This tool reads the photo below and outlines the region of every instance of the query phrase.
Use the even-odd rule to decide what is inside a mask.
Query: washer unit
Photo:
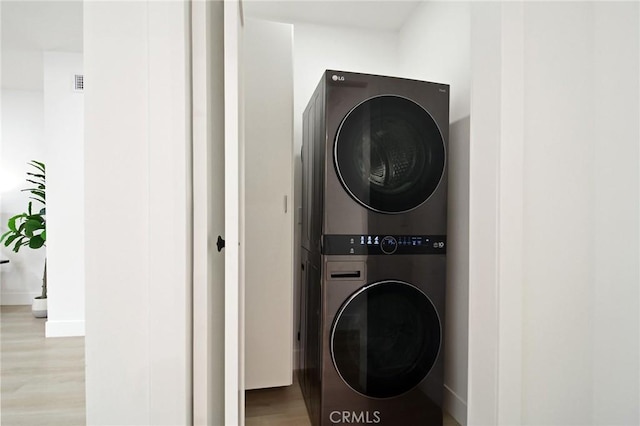
[[[300,342],[300,382],[312,423],[316,426],[338,424],[434,425],[442,422],[444,308],[446,273],[446,154],[448,131],[449,86],[435,83],[337,71],[326,71],[303,114],[302,269]]]

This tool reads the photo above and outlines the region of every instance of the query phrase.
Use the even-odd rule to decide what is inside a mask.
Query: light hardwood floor
[[[85,425],[84,338],[80,337],[45,339],[45,320],[33,318],[28,306],[1,306],[0,311],[0,424],[4,426],[76,426]],[[246,426],[311,426],[298,384],[287,387],[246,391]],[[450,416],[445,415],[444,426],[459,426]]]
[[[0,366],[1,395],[0,408],[0,424],[10,426],[72,426],[85,425],[84,338],[80,337],[45,339],[45,319],[37,319],[32,316],[28,306],[1,306],[0,311],[0,343],[1,347]]]

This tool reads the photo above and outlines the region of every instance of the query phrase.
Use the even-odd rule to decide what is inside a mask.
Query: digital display
[[[367,236],[362,235],[361,237],[360,235],[360,245],[378,245],[380,242],[380,238],[382,237],[378,236],[366,235]]]
[[[398,246],[428,246],[432,240],[432,237],[426,236],[392,236],[397,242]],[[360,245],[364,246],[378,245],[386,236],[376,235],[362,235],[359,237]],[[444,242],[440,236],[434,240],[437,245],[434,245],[435,248],[444,248]]]
[[[323,254],[348,254],[361,255],[365,254],[369,255],[374,254],[388,255],[395,254],[442,254],[446,253],[446,236],[442,235],[380,235],[327,235],[323,236]]]

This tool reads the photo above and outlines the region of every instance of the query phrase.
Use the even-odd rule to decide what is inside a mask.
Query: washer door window
[[[354,390],[366,396],[377,398],[387,398],[400,395],[414,388],[427,376],[437,358],[441,342],[441,330],[439,318],[433,305],[426,295],[415,287],[403,282],[395,281],[385,281],[366,286],[353,295],[341,308],[333,324],[331,335],[331,352],[334,365],[343,380]]]
[[[397,96],[380,96],[371,98],[352,109],[342,121],[337,134],[334,149],[334,160],[339,177],[344,187],[354,199],[366,207],[378,212],[391,213],[401,213],[416,208],[427,200],[437,187],[442,177],[445,165],[445,149],[442,136],[434,120],[429,113],[413,101]]]

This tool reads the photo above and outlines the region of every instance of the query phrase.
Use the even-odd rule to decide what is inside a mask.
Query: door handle
[[[218,252],[222,252],[221,251],[225,246],[225,240],[220,236],[218,236],[217,241],[216,243]]]

